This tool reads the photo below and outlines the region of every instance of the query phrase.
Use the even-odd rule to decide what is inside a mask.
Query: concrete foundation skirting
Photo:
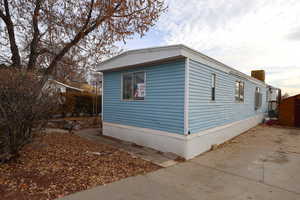
[[[211,149],[211,146],[215,144],[220,144],[244,132],[262,122],[264,115],[259,113],[258,115],[239,121],[235,122],[222,126],[202,131],[196,134],[188,135],[187,136],[183,135],[150,129],[117,124],[105,122],[103,122],[103,134],[108,136],[135,143],[144,146],[153,148],[163,152],[172,152],[187,159],[190,159],[198,155]]]

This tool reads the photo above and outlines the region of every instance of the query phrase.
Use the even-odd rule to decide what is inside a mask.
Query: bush
[[[85,92],[68,92],[65,94],[66,100],[62,108],[61,113],[68,113],[77,114],[77,115],[81,113],[88,114],[95,114],[95,113],[99,114],[101,111],[101,96],[99,95],[97,96],[94,94],[89,93]],[[95,105],[97,102],[97,106]]]
[[[21,70],[1,69],[0,72],[0,142],[0,153],[6,157],[11,157],[13,158],[17,156],[19,151],[24,144],[31,141],[33,128],[38,129],[44,127],[51,114],[56,111],[57,101],[56,94],[41,86],[41,81],[39,77],[33,73],[29,73]]]

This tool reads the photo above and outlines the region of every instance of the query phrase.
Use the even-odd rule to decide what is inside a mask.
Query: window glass
[[[259,93],[260,93],[260,88],[258,87],[256,87],[256,92]]]
[[[255,110],[259,109],[261,107],[262,101],[262,94],[260,92],[260,88],[258,87],[256,87],[255,94]]]
[[[128,100],[133,98],[133,91],[132,82],[133,82],[132,78],[132,74],[123,74],[123,99],[124,99]]]
[[[214,101],[215,101],[215,94],[216,80],[216,75],[214,74],[212,74],[212,83],[210,84],[212,84],[211,88],[212,86],[211,100]]]
[[[144,76],[144,72],[137,72],[139,73],[134,73],[134,99],[137,100],[144,100],[145,92]]]
[[[235,84],[235,100],[239,102],[243,102],[244,100],[244,82],[240,81],[236,81]]]
[[[236,81],[235,86],[235,100],[238,101],[239,101],[239,93],[240,87],[239,89],[240,86],[238,85],[240,85],[238,81]]]
[[[143,72],[139,72],[135,73],[127,73],[123,74],[123,92],[122,96],[124,100],[144,100],[145,94],[145,73]]]
[[[244,82],[240,82],[240,101],[244,101]]]

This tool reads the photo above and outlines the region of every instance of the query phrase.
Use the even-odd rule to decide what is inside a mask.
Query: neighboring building
[[[166,152],[172,152],[189,159],[210,149],[212,145],[222,143],[238,135],[261,122],[268,110],[267,85],[263,82],[238,71],[183,45],[169,46],[127,51],[100,64],[98,70],[103,72],[103,134],[157,149]]]
[[[50,89],[56,92],[65,93],[68,91],[72,91],[83,92],[84,90],[79,88],[68,85],[55,80],[47,80],[49,81],[45,84],[44,88]]]
[[[282,125],[287,126],[300,127],[300,94],[284,99],[280,102],[279,109],[279,123]]]
[[[268,115],[271,117],[278,117],[278,107],[281,100],[281,90],[278,88],[273,87],[269,85],[268,86],[267,92],[268,110]]]

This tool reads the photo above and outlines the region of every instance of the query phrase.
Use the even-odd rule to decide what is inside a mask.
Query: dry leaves
[[[113,182],[123,178],[145,173],[159,169],[159,167],[149,162],[136,158],[111,146],[105,145],[100,145],[87,140],[75,135],[59,133],[52,133],[38,138],[32,143],[24,147],[21,152],[21,156],[17,162],[8,164],[0,165],[0,195],[5,194],[0,199],[28,199],[32,200],[39,199],[53,199],[93,187],[97,185],[101,185]],[[97,152],[100,154],[94,153],[86,153],[89,152]]]

